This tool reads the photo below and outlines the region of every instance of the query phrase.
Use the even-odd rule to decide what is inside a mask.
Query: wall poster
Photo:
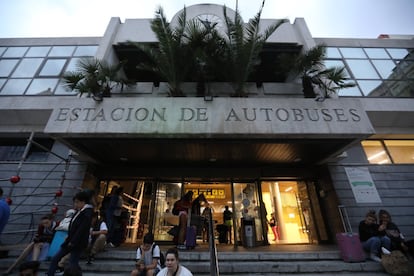
[[[380,198],[374,182],[373,181],[369,171],[367,167],[345,167],[345,170],[356,201],[358,203],[382,203]]]

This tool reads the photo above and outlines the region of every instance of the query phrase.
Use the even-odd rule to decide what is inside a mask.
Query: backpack
[[[165,267],[165,257],[160,248],[159,247],[160,250],[160,254],[159,261],[162,269],[163,268]],[[154,254],[154,249],[156,246],[160,247],[158,245],[154,244],[153,243],[152,250],[152,257]],[[142,246],[138,247],[140,251],[141,256],[142,254],[141,247]]]

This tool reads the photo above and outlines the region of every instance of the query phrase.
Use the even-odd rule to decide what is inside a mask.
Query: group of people
[[[364,250],[369,253],[369,258],[374,261],[381,262],[381,258],[380,257],[382,253],[387,253],[393,250],[400,250],[408,256],[413,254],[413,241],[406,241],[403,235],[396,224],[392,221],[390,213],[388,211],[381,209],[377,216],[375,211],[371,210],[366,214],[365,219],[360,222],[359,227],[359,237]]]
[[[136,254],[136,260],[135,269],[133,269],[130,275],[133,276],[192,276],[192,273],[185,267],[179,263],[179,256],[177,248],[171,248],[166,251],[164,263],[162,263],[162,254],[159,246],[154,243],[154,237],[152,233],[147,233],[143,239],[143,244],[138,247]]]
[[[23,263],[23,267],[27,267],[29,262],[31,270],[36,270],[36,263],[51,258],[51,260],[47,275],[64,275],[65,271],[71,271],[71,275],[81,275],[81,270],[79,265],[79,261],[86,251],[87,257],[87,264],[91,264],[95,256],[98,252],[103,251],[106,245],[109,229],[104,219],[105,215],[99,216],[99,212],[95,211],[93,193],[87,190],[76,193],[73,199],[73,208],[66,211],[65,218],[60,221],[54,220],[54,215],[47,215],[42,217],[35,236],[32,242],[25,248],[21,254],[7,271],[8,274],[13,270],[15,266],[25,260],[28,262]]]

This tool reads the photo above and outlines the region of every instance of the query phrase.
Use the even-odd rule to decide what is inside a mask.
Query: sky
[[[116,0],[0,0],[0,38],[23,37],[46,37],[103,36],[111,17],[119,17],[123,23],[126,18],[153,18],[157,7],[162,6],[169,21],[182,7],[202,3],[211,3],[225,5],[234,9],[237,0]],[[381,34],[414,35],[414,0],[349,0],[345,1],[335,0],[266,0],[262,18],[282,18],[289,19],[292,24],[297,17],[303,17],[313,37],[377,38]],[[242,17],[246,21],[254,16],[259,10],[262,0],[238,0],[238,7]]]

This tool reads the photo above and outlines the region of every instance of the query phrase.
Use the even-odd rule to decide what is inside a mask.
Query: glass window
[[[9,79],[2,89],[0,95],[6,95],[4,94],[11,95],[22,95],[26,89],[29,84],[31,80],[32,79]]]
[[[61,73],[64,66],[66,62],[66,59],[51,59],[47,60],[41,71],[39,75],[42,76],[59,76]]]
[[[13,72],[12,77],[33,77],[37,71],[44,59],[40,58],[25,58],[23,59],[22,59],[14,73]]]
[[[381,141],[377,141],[367,140],[361,142],[362,145],[368,160],[370,164],[390,164],[391,162],[390,158],[389,158],[385,149]]]
[[[414,97],[414,81],[412,80],[410,81],[385,81],[382,86],[387,92],[386,96],[395,97]]]
[[[345,67],[345,65],[343,61],[341,60],[324,60],[324,63],[327,68],[336,67]],[[350,75],[346,67],[344,71],[346,78],[350,78]]]
[[[49,78],[45,78],[43,79],[34,79],[26,92],[26,95],[34,95],[38,94],[49,95],[53,94],[53,90],[54,90],[59,80],[60,79],[55,78],[53,79]]]
[[[397,66],[399,69],[403,70],[404,73],[406,73],[408,78],[414,78],[414,61],[409,61],[403,60],[405,61],[400,61]]]
[[[380,74],[382,78],[386,79],[390,78],[390,77],[394,79],[398,78],[402,78],[401,73],[398,73],[399,70],[396,69],[398,69],[392,60],[372,60],[372,62]]]
[[[3,57],[23,57],[28,48],[29,47],[9,47],[4,54]]]
[[[78,46],[74,54],[74,56],[95,56],[95,55],[97,51],[98,46],[94,45],[92,46]]]
[[[365,54],[361,48],[340,48],[341,53],[342,53],[345,58],[367,58]]]
[[[360,88],[365,96],[384,96],[382,95],[383,89],[382,91],[381,86],[382,82],[379,80],[362,80],[357,82]]]
[[[1,89],[3,85],[6,81],[8,79],[0,79],[0,92],[1,90]]]
[[[358,87],[359,86],[354,86],[356,87],[350,87],[345,89],[341,89],[338,91],[338,95],[341,96],[350,96],[348,97],[355,96],[362,96],[362,94]]]
[[[350,59],[345,61],[349,64],[349,66],[351,71],[356,79],[379,79],[379,77],[375,70],[371,64],[368,60],[356,60]]]
[[[72,58],[69,62],[65,70],[65,72],[72,71],[77,71],[78,69],[78,61],[82,58]]]
[[[386,53],[385,49],[381,48],[364,48],[369,58],[376,59],[388,59],[390,58],[388,54]]]
[[[7,48],[5,47],[0,47],[0,57]]]
[[[68,87],[61,81],[60,81],[56,89],[54,94],[57,95],[77,95],[78,93],[79,92],[75,91],[72,90]]]
[[[75,48],[75,46],[54,46],[49,54],[49,56],[54,56],[58,57],[63,56],[72,56],[72,54]]]
[[[387,149],[393,160],[393,163],[414,163],[414,141],[412,140],[384,140],[384,144],[385,144]]]
[[[11,73],[15,67],[19,60],[17,59],[4,59],[0,60],[0,77],[8,77]]]
[[[41,46],[37,46],[39,47],[30,47],[29,51],[27,52],[26,57],[46,57],[51,47]]]
[[[336,48],[331,47],[327,47],[326,50],[326,54],[327,58],[342,58],[342,56],[340,54],[339,50]]]
[[[410,52],[406,49],[399,49],[391,48],[387,48],[387,50],[390,54],[392,58],[399,59],[404,59],[409,53]]]

